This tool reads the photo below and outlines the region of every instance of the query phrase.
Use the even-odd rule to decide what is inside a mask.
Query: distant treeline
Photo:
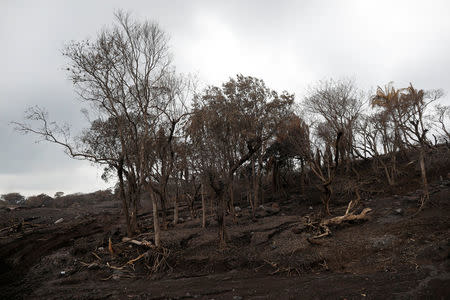
[[[94,204],[99,202],[115,200],[116,197],[111,190],[101,190],[90,193],[77,193],[65,195],[61,192],[57,192],[53,198],[45,193],[28,197],[25,197],[19,193],[8,193],[0,196],[0,206],[17,205],[31,207],[40,207],[63,208],[67,208],[73,206]]]

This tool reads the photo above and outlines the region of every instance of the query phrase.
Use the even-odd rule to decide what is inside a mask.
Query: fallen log
[[[359,214],[355,214],[351,213],[325,220],[321,222],[321,225],[324,226],[335,225],[339,225],[344,222],[348,222],[360,220],[367,220],[368,218],[367,214],[371,212],[373,210],[370,208],[366,208]]]
[[[323,233],[313,237],[307,238],[308,242],[312,243],[313,244],[319,244],[313,241],[313,240],[317,239],[331,235],[331,231],[328,226],[332,225],[336,226],[346,222],[361,221],[368,220],[368,218],[367,214],[371,212],[373,210],[370,208],[365,208],[360,214],[348,213],[344,215],[321,221],[319,225]]]

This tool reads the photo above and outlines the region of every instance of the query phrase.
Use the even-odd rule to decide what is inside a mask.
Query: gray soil
[[[363,199],[357,211],[367,207],[374,209],[369,220],[330,228],[332,234],[310,242],[312,237],[320,233],[320,228],[314,225],[320,218],[321,205],[308,203],[299,196],[294,196],[272,208],[271,203],[265,203],[263,208],[259,208],[254,219],[249,208],[243,208],[235,222],[229,215],[227,221],[228,246],[222,250],[217,247],[217,226],[211,215],[207,229],[201,229],[199,218],[190,219],[187,207],[179,212],[185,221],[162,232],[163,250],[124,242],[125,228],[116,203],[104,202],[98,205],[62,209],[32,208],[0,209],[0,281],[1,297],[7,299],[102,299],[314,299],[318,298],[347,299],[426,298],[445,299],[450,297],[450,214],[449,187],[445,185],[432,185],[430,203],[422,212],[413,217],[419,197],[416,192],[395,196],[382,196]],[[140,241],[152,241],[150,212],[144,212],[140,218],[142,233],[133,239]],[[343,215],[346,203],[333,203],[333,216]],[[108,251],[109,238],[114,251],[113,255]],[[60,217],[65,220],[55,224]]]

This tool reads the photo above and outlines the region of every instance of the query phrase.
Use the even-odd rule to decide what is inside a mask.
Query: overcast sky
[[[19,135],[9,123],[22,119],[24,110],[29,106],[38,105],[46,108],[54,121],[71,123],[75,131],[85,125],[80,110],[82,106],[63,70],[66,63],[60,51],[68,41],[95,37],[102,28],[112,24],[114,10],[121,9],[131,12],[135,18],[156,21],[169,34],[176,67],[179,72],[196,74],[202,83],[219,85],[238,73],[262,78],[271,89],[292,91],[300,100],[307,86],[321,79],[347,77],[355,79],[359,87],[367,91],[392,81],[400,88],[411,82],[421,89],[443,88],[448,94],[450,86],[450,1],[371,1],[365,0],[343,1],[229,1],[111,1],[79,1],[0,0],[0,193],[19,192],[27,196],[44,192],[52,196],[57,191],[72,192],[87,192],[109,187],[112,183],[104,183],[100,178],[101,172],[87,163],[71,160],[55,144],[35,143],[36,137]],[[450,104],[447,94],[442,102]]]

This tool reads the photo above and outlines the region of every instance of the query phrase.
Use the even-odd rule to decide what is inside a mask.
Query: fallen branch
[[[166,248],[162,247],[156,249],[162,251],[156,251],[152,252],[149,256],[153,259],[153,266],[152,266],[148,269],[153,273],[160,271],[167,268],[168,269],[172,269],[170,265],[168,264],[167,259],[168,258],[170,254],[170,250]]]
[[[106,264],[109,268],[117,270],[123,270],[123,269],[126,265],[125,263],[125,265],[121,267],[117,267],[109,264],[109,262],[106,263]]]
[[[298,269],[297,268],[287,267],[280,267],[277,263],[268,261],[269,260],[264,260],[264,262],[265,262],[271,266],[272,268],[277,269],[271,273],[270,274],[270,275],[274,275],[281,272],[285,272],[289,275],[287,276],[291,276],[291,273],[296,272],[298,276],[300,273]]]
[[[331,235],[331,231],[326,225],[322,225],[321,223],[320,227],[323,229],[323,233],[322,233],[318,235],[313,237],[309,237],[308,236],[307,241],[312,244],[316,244],[321,245],[321,243],[317,243],[317,242],[313,240],[318,239],[327,236]]]
[[[151,242],[144,240],[140,241],[136,240],[126,237],[124,237],[123,239],[122,237],[122,242],[126,242],[131,243],[136,245],[141,246],[153,247],[153,244]]]
[[[420,205],[418,209],[410,218],[413,218],[419,214],[422,210],[426,201],[426,200],[425,196],[421,196],[419,201]],[[428,194],[428,198],[429,200],[429,196]]]
[[[113,250],[111,238],[109,238],[108,247],[108,249],[111,255],[113,256],[114,254],[114,250]]]
[[[148,256],[148,252],[145,252],[137,257],[128,261],[128,262],[123,265],[119,267],[111,265],[107,261],[107,266],[112,269],[118,270],[122,270],[128,265],[132,265],[137,261],[143,258],[144,257]]]
[[[90,252],[99,260],[101,260],[101,258],[94,252]]]
[[[116,270],[124,270],[128,265],[134,270],[134,263],[135,263],[145,257],[147,260],[153,261],[152,267],[145,263],[148,269],[153,273],[160,271],[166,268],[172,269],[171,268],[167,261],[171,251],[163,247],[159,248],[155,248],[152,246],[153,250],[149,250],[141,254],[135,258],[128,261],[121,266],[116,266],[112,265],[107,262],[106,265],[110,268]]]
[[[316,236],[309,238],[306,240],[312,244],[321,244],[316,242],[313,240],[317,239],[331,235],[331,231],[328,226],[333,225],[339,225],[343,223],[344,222],[367,220],[368,218],[367,214],[371,212],[373,210],[370,208],[365,208],[360,214],[346,213],[345,215],[336,217],[330,219],[324,220],[320,223],[320,227],[323,231],[322,233]],[[350,203],[349,206],[350,208]]]
[[[320,226],[324,229],[324,232],[323,233],[318,235],[314,237],[311,238],[315,239],[320,238],[331,235],[331,230],[325,225]]]
[[[106,281],[110,279],[115,275],[113,274],[111,275],[106,278],[101,278],[102,281]]]
[[[86,263],[82,261],[80,261],[80,264],[88,268],[89,269],[90,269],[94,267],[99,267],[99,266],[96,262],[90,263]]]
[[[366,208],[359,214],[354,215],[356,214],[351,213],[325,220],[321,222],[321,225],[324,226],[334,225],[338,225],[344,222],[347,222],[359,220],[367,220],[368,218],[367,214],[373,210],[370,208]]]
[[[124,266],[128,265],[129,264],[135,264],[133,263],[139,260],[144,257],[148,256],[148,252],[146,252],[142,254],[135,258],[128,261]]]

